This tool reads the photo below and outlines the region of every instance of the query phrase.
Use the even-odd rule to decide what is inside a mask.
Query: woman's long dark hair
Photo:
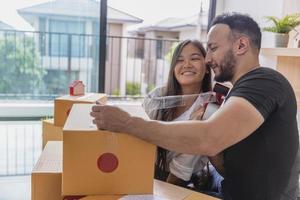
[[[177,60],[185,46],[191,43],[197,48],[198,48],[204,58],[206,56],[206,52],[201,42],[197,40],[185,40],[178,44],[178,45],[175,49],[172,58],[168,79],[164,96],[182,95],[182,91],[181,87],[176,78],[174,72],[175,67],[177,63]],[[167,168],[167,150],[158,146],[157,152],[156,169],[155,174],[155,178],[162,180],[166,180],[168,175]],[[167,121],[172,121],[175,117],[176,107],[174,108],[165,109],[159,110],[156,114],[156,120]],[[202,87],[200,92],[207,92],[212,90],[211,75],[211,70],[205,66],[207,69],[204,77],[202,83]]]

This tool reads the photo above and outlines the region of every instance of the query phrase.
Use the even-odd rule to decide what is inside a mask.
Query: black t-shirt
[[[233,96],[244,98],[249,102],[261,113],[264,118],[264,123],[248,137],[236,144],[226,149],[224,153],[225,181],[222,184],[225,195],[225,199],[240,200],[279,200],[296,199],[287,197],[285,193],[291,193],[290,189],[295,189],[298,179],[294,177],[298,175],[298,167],[295,167],[296,163],[296,156],[299,145],[299,139],[296,116],[297,112],[297,107],[295,95],[291,86],[287,80],[278,72],[269,68],[259,67],[242,76],[236,83],[226,98],[226,100]],[[292,184],[292,176],[294,181]]]

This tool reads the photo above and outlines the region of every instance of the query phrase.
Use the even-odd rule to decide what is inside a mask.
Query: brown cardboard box
[[[90,115],[92,105],[88,104],[74,104],[63,129],[63,169],[62,192],[65,195],[88,195],[111,194],[149,194],[153,192],[153,188],[154,166],[156,147],[151,144],[139,139],[126,134],[98,130],[92,123],[92,119]],[[136,116],[148,119],[148,117],[141,106],[131,105],[124,105],[120,107],[128,112],[133,116]]]
[[[52,141],[48,142],[37,163],[32,173],[32,200],[62,200],[65,198],[61,195],[62,167],[62,142],[58,141]],[[180,187],[163,182],[162,181],[154,180],[154,195],[159,197],[160,199],[169,200],[191,200],[195,199],[200,200],[216,200],[218,199],[202,194],[193,192],[193,191]],[[120,199],[123,195],[96,195],[94,196],[88,196],[80,198],[80,200],[116,200]],[[130,179],[127,181],[130,182]]]
[[[67,95],[60,97],[56,98],[54,102],[54,125],[56,126],[63,127],[71,108],[74,103],[80,103],[95,104],[97,100],[101,102],[106,104],[107,98],[106,94],[92,93],[88,93],[82,96],[73,96]]]
[[[31,188],[32,192],[32,200],[63,200],[64,198],[61,193],[62,171],[62,150],[63,146],[61,141],[49,141],[45,147],[43,151],[32,172],[31,178],[32,180],[32,184]],[[83,200],[116,200],[120,198],[120,195],[104,195],[100,197],[88,196],[78,199]]]
[[[32,200],[61,200],[61,182],[62,160],[62,142],[48,142],[38,161],[33,169],[31,176],[32,185],[31,188]]]
[[[55,126],[54,124],[54,120],[52,119],[42,120],[42,135],[43,145],[42,143],[43,148],[44,148],[48,141],[62,141],[63,137],[62,133],[62,127]]]

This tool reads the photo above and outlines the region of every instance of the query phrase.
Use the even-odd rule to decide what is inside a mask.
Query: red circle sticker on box
[[[113,172],[118,166],[118,160],[117,158],[114,154],[110,153],[104,153],[98,158],[97,163],[98,168],[103,172],[108,173]]]

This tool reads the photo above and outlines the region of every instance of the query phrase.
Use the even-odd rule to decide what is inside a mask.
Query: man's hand
[[[89,114],[94,118],[93,122],[96,126],[97,124],[98,129],[107,130],[115,132],[123,132],[128,133],[129,124],[131,120],[131,116],[126,112],[118,108],[113,106],[103,105],[99,104],[92,107],[92,112]]]

